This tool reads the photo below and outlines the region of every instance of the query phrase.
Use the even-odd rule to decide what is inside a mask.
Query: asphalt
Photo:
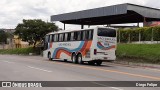
[[[102,66],[94,66],[86,64],[83,65],[75,64],[68,62],[59,61],[59,60],[50,61],[40,56],[28,56],[8,55],[0,55],[0,81],[160,81],[160,69],[151,68],[145,67],[131,67],[123,65],[116,64],[110,63],[103,63]],[[17,90],[21,89],[30,90],[159,90],[160,88],[158,87],[147,88],[137,87],[58,87],[46,88],[42,87],[44,88],[0,88],[0,90]]]

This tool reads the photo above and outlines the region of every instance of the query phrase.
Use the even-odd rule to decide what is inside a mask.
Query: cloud
[[[159,0],[24,0],[1,0],[0,5],[0,18],[1,16],[0,23],[0,28],[15,28],[17,24],[22,22],[22,19],[41,19],[45,21],[50,20],[50,16],[53,15],[65,13],[77,11],[94,8],[102,7],[107,6],[124,3],[130,3],[142,5],[159,8],[160,2],[157,1]],[[64,25],[60,23],[57,23],[57,25],[59,25],[61,27]]]

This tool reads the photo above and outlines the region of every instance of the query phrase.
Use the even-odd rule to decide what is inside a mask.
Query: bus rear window
[[[98,36],[113,37],[116,37],[116,30],[107,28],[98,28]]]

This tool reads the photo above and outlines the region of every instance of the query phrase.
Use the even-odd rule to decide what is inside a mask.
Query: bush
[[[160,26],[155,26],[157,27],[145,27],[133,29],[119,29],[117,34],[118,34],[117,40],[119,40],[119,32],[120,34],[120,40],[121,42],[125,42],[126,44],[126,42],[135,41],[139,41],[139,33],[141,37],[141,41],[152,41],[152,36],[153,38],[153,40],[156,41],[160,41]]]
[[[28,47],[30,48],[22,48],[12,49],[8,49],[0,50],[0,54],[19,54],[28,55],[30,53],[36,53],[36,50],[32,47]]]
[[[126,30],[120,30],[120,36],[121,42],[126,42],[124,43],[128,42],[130,37],[129,38],[131,30],[132,29],[128,29]]]
[[[150,28],[144,28],[143,32],[143,36],[141,36],[145,39],[141,41],[151,41],[152,35],[152,27],[148,27]]]
[[[153,40],[156,41],[160,41],[160,26],[156,26],[158,27],[154,27],[153,30]]]
[[[129,40],[134,41],[139,41],[139,30],[132,30],[131,33],[131,39]]]

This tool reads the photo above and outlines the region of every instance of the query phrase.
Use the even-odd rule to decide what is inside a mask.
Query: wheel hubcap
[[[75,56],[73,56],[73,62],[75,62]]]
[[[78,61],[81,62],[81,57],[80,58],[79,56]]]

